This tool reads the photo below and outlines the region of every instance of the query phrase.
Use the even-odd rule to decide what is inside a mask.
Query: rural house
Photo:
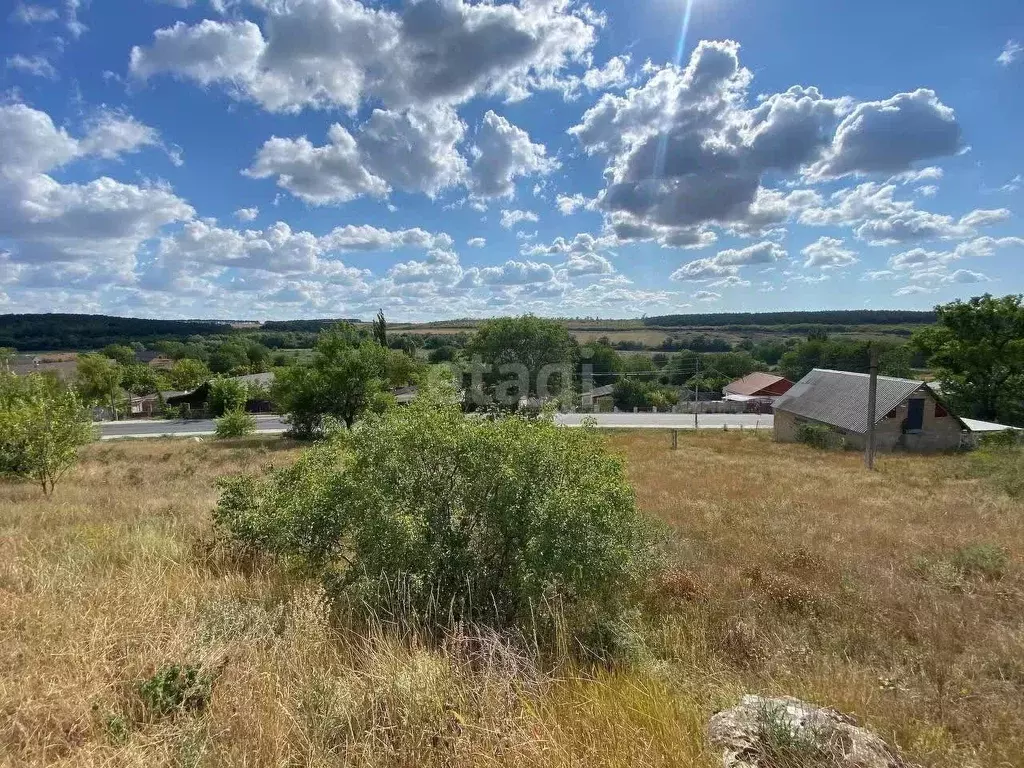
[[[868,374],[822,369],[813,369],[775,402],[774,434],[777,441],[796,442],[800,425],[810,423],[827,425],[844,437],[847,445],[856,448],[864,448],[868,428],[867,407],[870,378]],[[958,448],[967,442],[965,422],[949,411],[925,382],[878,375],[875,415],[876,450],[938,451]]]
[[[746,401],[756,399],[774,399],[784,394],[793,386],[793,382],[782,376],[763,372],[753,372],[726,385],[723,389],[724,400]]]

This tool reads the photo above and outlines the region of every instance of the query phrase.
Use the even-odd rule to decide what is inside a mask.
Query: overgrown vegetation
[[[1019,502],[967,471],[971,456],[883,456],[875,473],[862,472],[860,456],[773,443],[763,436],[733,433],[682,434],[674,452],[666,435],[648,430],[604,434],[623,461],[641,513],[667,526],[670,566],[652,584],[630,633],[631,651],[610,663],[582,664],[566,650],[538,654],[530,638],[462,624],[433,635],[384,613],[354,616],[286,558],[276,560],[215,542],[210,525],[220,476],[292,466],[301,451],[281,439],[230,442],[163,440],[103,443],[90,446],[53,501],[24,483],[0,483],[0,702],[0,761],[16,765],[348,765],[378,768],[458,766],[640,768],[721,765],[704,738],[708,717],[748,692],[790,695],[850,712],[925,768],[1018,765],[1024,750],[1024,571],[1024,523]],[[215,675],[204,705],[158,716],[140,697],[139,684],[173,665]],[[960,577],[961,587],[921,574],[920,557],[952,562],[958,550],[987,544],[1007,553],[1000,578]],[[181,672],[161,676],[172,702]]]
[[[491,420],[466,419],[445,392],[368,420],[349,435],[313,448],[294,465],[265,478],[248,475],[226,481],[215,521],[236,541],[261,551],[294,556],[322,575],[330,592],[344,595],[374,612],[410,612],[428,622],[463,622],[554,638],[555,630],[570,634],[576,644],[587,644],[618,621],[636,597],[653,557],[646,529],[639,516],[621,463],[606,453],[592,429],[561,430],[551,420],[510,417]]]
[[[795,429],[797,441],[815,448],[823,450],[843,448],[844,443],[843,436],[828,425],[814,422],[799,423]]]

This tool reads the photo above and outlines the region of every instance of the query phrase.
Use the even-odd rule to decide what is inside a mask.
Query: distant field
[[[582,344],[589,343],[605,336],[611,343],[627,342],[644,344],[649,347],[657,347],[669,336],[685,340],[701,335],[723,339],[734,345],[747,338],[755,342],[765,340],[784,340],[788,338],[805,339],[809,331],[805,328],[793,328],[789,326],[728,326],[642,327],[637,320],[635,327],[621,328],[602,326],[595,327],[575,321],[565,322],[573,336]],[[907,324],[890,326],[879,325],[823,327],[832,337],[865,340],[875,339],[882,340],[906,341],[914,329],[921,326]],[[388,329],[393,333],[426,334],[436,335],[473,334],[476,324],[446,326],[431,324],[391,324]]]
[[[683,434],[674,452],[665,433],[613,433],[608,441],[624,458],[642,510],[664,524],[673,567],[651,594],[661,619],[644,629],[628,662],[592,668],[532,657],[491,636],[455,638],[440,647],[421,638],[330,622],[315,586],[284,566],[230,554],[212,542],[210,523],[218,476],[291,463],[300,449],[282,439],[205,442],[156,440],[90,446],[84,461],[47,501],[29,484],[0,485],[0,765],[292,766],[641,768],[722,765],[703,737],[708,716],[746,692],[790,694],[853,713],[923,766],[1020,766],[1024,748],[1024,522],[1021,504],[969,472],[973,456],[883,456],[878,473],[866,473],[857,453],[826,453],[737,433]],[[137,683],[171,663],[200,664],[216,673],[208,708],[174,717],[157,718],[143,710]]]

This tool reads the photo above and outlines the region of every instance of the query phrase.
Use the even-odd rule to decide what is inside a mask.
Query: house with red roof
[[[763,372],[753,372],[726,385],[723,390],[724,399],[744,402],[751,400],[771,400],[784,394],[793,386],[793,382],[779,375]]]

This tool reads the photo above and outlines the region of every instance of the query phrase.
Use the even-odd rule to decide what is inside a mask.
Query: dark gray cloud
[[[900,93],[886,100],[859,104],[838,126],[830,150],[824,159],[811,169],[811,175],[818,177],[835,177],[853,173],[883,172],[894,173],[909,170],[915,162],[956,154],[962,147],[961,128],[952,109],[941,103],[934,91],[922,88],[910,93]]]
[[[623,96],[605,94],[570,131],[588,153],[607,156],[606,185],[596,204],[609,218],[609,225],[627,239],[642,239],[677,228],[692,232],[719,225],[734,234],[758,236],[784,223],[808,208],[821,208],[821,199],[811,189],[786,193],[763,186],[766,173],[802,175],[808,182],[853,173],[885,172],[889,174],[907,171],[918,161],[955,153],[960,147],[960,128],[951,109],[941,103],[933,92],[923,89],[881,101],[856,104],[851,98],[827,98],[815,87],[794,86],[783,92],[760,97],[756,105],[749,106],[751,73],[739,64],[739,45],[732,41],[700,41],[685,68],[646,68],[648,80]],[[895,231],[902,227],[895,219],[890,226]]]

